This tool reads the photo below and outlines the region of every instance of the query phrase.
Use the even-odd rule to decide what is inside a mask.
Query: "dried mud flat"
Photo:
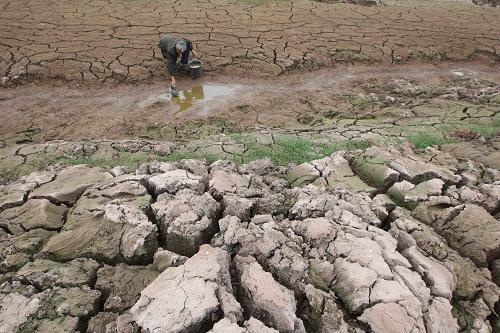
[[[203,56],[206,72],[244,76],[273,76],[299,69],[312,69],[344,63],[387,64],[414,62],[483,60],[498,64],[500,8],[478,6],[466,1],[388,1],[386,6],[366,7],[340,3],[335,4],[313,1],[265,1],[189,0],[164,2],[158,0],[62,1],[16,1],[2,0],[0,4],[0,77],[5,84],[41,79],[58,79],[82,81],[142,81],[166,75],[158,44],[159,38],[166,33],[183,34],[192,40]]]

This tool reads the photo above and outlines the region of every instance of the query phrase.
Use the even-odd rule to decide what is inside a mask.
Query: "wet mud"
[[[359,94],[369,96],[368,86],[372,84],[384,93],[383,98],[394,98],[382,90],[389,83],[400,79],[419,83],[432,87],[460,85],[462,80],[487,80],[500,83],[500,72],[497,68],[486,65],[457,63],[434,65],[373,67],[367,66],[344,67],[333,70],[320,70],[305,74],[288,75],[272,80],[233,80],[225,77],[194,80],[188,79],[179,81],[178,88],[181,93],[179,98],[172,98],[168,93],[168,85],[165,81],[148,84],[124,85],[54,86],[33,84],[15,88],[0,90],[0,140],[8,141],[26,131],[35,133],[34,141],[61,139],[107,138],[111,139],[128,138],[141,136],[147,128],[170,128],[195,122],[206,123],[215,120],[238,129],[259,127],[257,126],[292,128],[305,125],[312,126],[327,119],[335,121],[347,118],[354,119],[367,116],[378,117],[377,111],[369,100],[359,98]],[[437,105],[434,111],[439,117],[441,106]],[[398,107],[408,108],[408,103],[403,105]]]

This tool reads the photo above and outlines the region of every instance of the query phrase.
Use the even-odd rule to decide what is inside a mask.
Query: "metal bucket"
[[[197,59],[194,59],[190,61],[188,65],[189,67],[190,76],[193,78],[197,78],[201,76],[202,75],[202,71],[203,63],[201,60]]]

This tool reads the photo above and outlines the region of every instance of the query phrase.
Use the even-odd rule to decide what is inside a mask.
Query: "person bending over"
[[[168,71],[171,78],[171,86],[175,88],[176,84],[175,76],[176,76],[178,68],[177,62],[180,57],[180,64],[184,65],[188,64],[191,52],[194,57],[198,57],[197,53],[194,51],[192,42],[186,38],[182,38],[171,35],[164,35],[160,40],[159,46],[162,52],[162,56],[166,59]]]

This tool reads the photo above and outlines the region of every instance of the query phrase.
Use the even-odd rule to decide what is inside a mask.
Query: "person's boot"
[[[171,86],[170,89],[170,93],[172,97],[178,97],[179,95],[179,94],[175,86]]]

